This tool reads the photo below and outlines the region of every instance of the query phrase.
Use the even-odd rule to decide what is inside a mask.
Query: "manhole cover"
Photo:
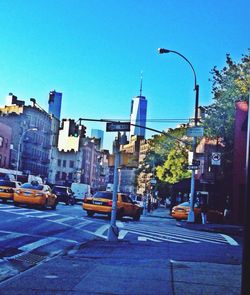
[[[30,253],[25,253],[27,254],[23,254],[17,255],[13,258],[9,260],[14,260],[24,262],[30,264],[36,264],[40,262],[45,259],[45,256],[41,256],[36,254]]]

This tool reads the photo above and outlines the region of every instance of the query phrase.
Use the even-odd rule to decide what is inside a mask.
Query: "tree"
[[[157,177],[162,181],[172,184],[176,183],[186,178],[189,178],[191,175],[190,171],[188,171],[184,168],[185,166],[188,162],[188,153],[186,149],[186,147],[181,146],[178,142],[171,150],[168,155],[166,160],[162,166],[158,166],[156,170],[157,172]]]
[[[233,155],[234,133],[235,109],[235,101],[248,101],[250,82],[250,55],[244,55],[239,63],[235,63],[228,53],[226,59],[226,65],[222,70],[218,70],[216,66],[211,70],[212,78],[212,91],[214,103],[207,107],[206,108],[206,116],[204,122],[205,137],[215,139],[220,139],[224,145],[223,162],[223,171],[227,173],[231,171]]]
[[[240,62],[237,65],[228,54],[226,57],[226,66],[222,70],[218,70],[215,66],[211,72],[212,76],[212,91],[214,103],[207,107],[206,108],[206,117],[204,122],[205,134],[207,137],[214,138],[222,138],[227,148],[232,148],[233,142],[234,121],[235,109],[235,101],[244,101],[248,100],[250,81],[250,55],[244,55]]]

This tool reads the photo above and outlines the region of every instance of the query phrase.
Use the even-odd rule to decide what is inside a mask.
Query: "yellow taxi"
[[[86,210],[88,216],[92,217],[95,213],[105,214],[109,216],[110,217],[111,216],[112,206],[112,192],[108,191],[98,191],[92,196],[94,197],[87,197],[83,200],[83,204],[82,206],[84,210]],[[121,193],[117,193],[117,218],[121,220],[123,216],[127,216],[131,217],[135,220],[138,221],[140,218],[141,214],[141,210],[139,205],[135,202],[126,194]]]
[[[20,186],[19,182],[15,181],[5,180],[0,180],[0,199],[2,199],[2,202],[7,202],[7,200],[13,200],[14,194],[14,190],[20,187]]]
[[[187,220],[190,209],[190,203],[188,202],[184,202],[180,204],[173,207],[171,213],[172,217],[176,219],[177,220]],[[208,210],[206,214],[207,216],[207,221],[211,223],[222,223],[223,221],[223,214],[221,211],[209,209]],[[201,222],[201,209],[196,202],[194,205],[194,209],[195,221],[197,222]]]
[[[52,209],[56,209],[57,203],[57,197],[56,195],[52,193],[51,188],[47,185],[38,183],[37,181],[34,181],[30,183],[25,183],[21,185],[21,187],[15,190],[14,195],[14,204],[17,205],[19,204],[34,205],[44,208],[50,207]]]

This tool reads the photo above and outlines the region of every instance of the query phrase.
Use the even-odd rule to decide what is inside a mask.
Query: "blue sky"
[[[188,118],[194,115],[194,77],[190,67],[183,59],[174,54],[159,55],[156,48],[163,47],[180,52],[193,64],[200,87],[200,105],[212,104],[210,72],[214,65],[221,69],[225,64],[226,53],[230,53],[237,62],[250,46],[250,28],[249,24],[250,4],[249,0],[188,0],[171,1],[167,0],[60,0],[0,0],[0,34],[1,38],[0,55],[0,105],[4,104],[5,98],[10,91],[28,103],[31,97],[36,98],[38,103],[47,110],[48,94],[53,89],[63,93],[62,118],[129,119],[131,99],[139,93],[141,71],[143,71],[143,94],[148,100],[148,119],[159,119]],[[174,125],[148,121],[147,127],[163,130]],[[115,133],[105,133],[104,148],[110,148]],[[91,127],[105,130],[105,124],[85,122],[89,136]],[[147,131],[147,138],[152,134]]]

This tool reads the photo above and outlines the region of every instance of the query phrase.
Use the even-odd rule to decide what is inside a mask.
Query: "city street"
[[[0,275],[1,281],[13,279],[16,275],[25,271],[35,266],[48,262],[55,257],[67,254],[73,252],[82,247],[91,247],[91,241],[98,240],[106,240],[107,232],[110,222],[106,216],[102,215],[95,215],[91,218],[87,217],[79,204],[72,206],[67,206],[60,202],[56,210],[39,210],[23,206],[16,207],[11,203],[6,204],[0,203],[1,224],[0,227],[1,271]],[[222,233],[214,233],[202,231],[195,231],[179,226],[177,222],[168,215],[165,208],[159,208],[155,212],[142,216],[140,221],[136,222],[129,218],[125,218],[121,221],[116,221],[119,228],[119,241],[125,241],[124,247],[129,247],[132,245],[137,245],[142,248],[136,252],[139,260],[146,248],[148,252],[152,246],[152,256],[156,248],[158,253],[164,253],[173,264],[182,261],[190,263],[198,262],[234,265],[239,266],[241,263],[241,238],[228,236]],[[113,247],[108,242],[105,242],[105,248]],[[133,264],[136,266],[136,259]],[[105,250],[103,254],[105,257]]]

